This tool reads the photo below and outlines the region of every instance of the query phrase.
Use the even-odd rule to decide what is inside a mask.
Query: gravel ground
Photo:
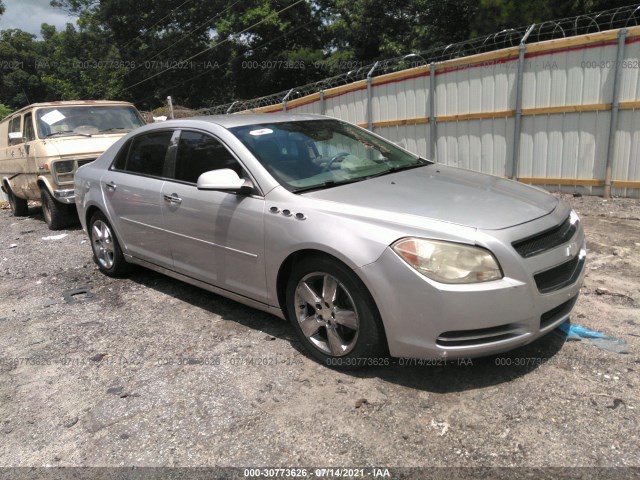
[[[464,467],[525,466],[640,466],[640,376],[640,201],[566,196],[583,219],[589,244],[588,275],[571,321],[620,340],[615,353],[606,342],[571,341],[556,331],[526,347],[504,355],[442,366],[395,366],[348,373],[335,372],[305,357],[287,322],[149,271],[139,270],[124,280],[103,276],[92,263],[89,244],[80,228],[55,233],[48,230],[36,205],[26,219],[13,218],[5,206],[0,213],[0,466],[372,466],[405,467],[450,466]]]

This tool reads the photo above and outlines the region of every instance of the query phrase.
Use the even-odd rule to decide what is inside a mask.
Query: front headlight
[[[69,161],[58,161],[53,163],[53,167],[56,173],[59,174],[72,173],[75,166],[75,161],[71,160]]]
[[[393,250],[405,261],[419,272],[429,278],[438,282],[451,284],[472,283],[484,282],[499,279],[503,277],[501,270],[496,259],[489,251],[476,247],[456,243],[418,238],[405,238],[392,245]]]
[[[571,209],[570,216],[570,223],[573,225],[575,225],[579,223],[580,221],[578,214],[574,211],[576,210]]]

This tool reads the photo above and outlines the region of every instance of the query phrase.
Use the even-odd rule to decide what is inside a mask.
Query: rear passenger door
[[[180,135],[172,177],[167,179],[162,188],[164,218],[176,271],[185,275],[230,291],[266,302],[266,289],[264,253],[264,227],[263,222],[264,198],[257,194],[247,195],[218,191],[199,191],[196,186],[198,176],[207,171],[224,168],[233,169],[240,177],[248,178],[248,174],[234,155],[221,141],[209,133],[191,130],[183,130]]]
[[[101,186],[109,214],[119,238],[124,245],[127,253],[161,266],[171,268],[172,263],[171,251],[163,220],[163,203],[162,190],[170,163],[169,158],[175,154],[175,144],[178,133],[172,130],[161,130],[135,136],[124,145],[110,169],[101,177]]]

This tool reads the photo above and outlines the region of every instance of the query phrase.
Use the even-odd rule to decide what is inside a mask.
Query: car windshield
[[[36,115],[39,138],[73,135],[90,136],[95,134],[114,133],[124,133],[143,125],[144,122],[135,109],[127,106],[101,106],[61,106],[38,109]]]
[[[419,167],[430,163],[397,147],[389,142],[382,140],[362,129],[337,120],[307,120],[260,124],[236,127],[230,129],[276,179],[281,184],[290,191],[299,192],[332,187],[406,169]]]

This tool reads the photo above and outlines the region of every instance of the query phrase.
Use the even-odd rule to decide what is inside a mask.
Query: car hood
[[[437,164],[395,173],[359,182],[303,194],[305,197],[344,204],[346,210],[351,206],[384,211],[395,214],[412,215],[484,230],[502,229],[528,222],[551,213],[557,206],[559,200],[544,191],[502,178]]]
[[[116,133],[118,134],[99,135],[95,135],[91,137],[79,136],[57,137],[44,140],[47,144],[53,146],[57,151],[61,158],[90,155],[97,156],[101,154],[108,148],[124,135],[124,133]]]

